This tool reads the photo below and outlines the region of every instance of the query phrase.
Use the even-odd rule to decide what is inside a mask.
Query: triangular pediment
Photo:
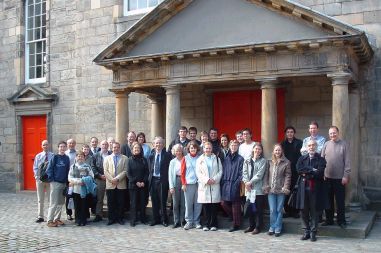
[[[310,41],[308,42],[347,39],[352,36],[358,36],[357,43],[364,43],[370,48],[363,31],[290,1],[280,0],[166,0],[146,15],[96,57],[94,61],[102,65],[118,60],[164,57],[179,54],[184,54],[201,51],[262,45],[269,45],[283,43]]]
[[[35,85],[25,85],[20,88],[17,92],[10,97],[9,96],[8,101],[14,104],[25,102],[35,102],[42,101],[46,102],[49,101],[53,101],[57,99],[57,94],[48,90],[44,88],[39,87]]]

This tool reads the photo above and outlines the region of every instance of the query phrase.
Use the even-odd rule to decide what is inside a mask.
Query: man
[[[154,147],[149,158],[150,170],[149,181],[150,185],[149,185],[151,197],[152,204],[153,220],[150,225],[153,226],[160,223],[161,220],[163,226],[168,227],[168,218],[166,206],[169,188],[168,174],[169,166],[170,161],[172,157],[171,154],[166,152],[164,148],[164,141],[162,137],[155,137],[153,143]],[[160,218],[160,211],[162,216]]]
[[[302,222],[304,233],[300,240],[306,240],[311,239],[311,241],[316,241],[316,236],[319,217],[321,213],[328,205],[328,201],[324,183],[324,172],[326,165],[326,161],[316,151],[317,144],[315,140],[309,140],[307,144],[308,154],[304,155],[298,159],[296,169],[301,178],[298,182],[298,189],[295,208],[300,209],[302,216]]]
[[[303,141],[303,144],[301,150],[300,149],[301,155],[305,155],[308,154],[308,149],[307,144],[310,139],[314,140],[318,143],[317,144],[316,152],[320,154],[324,144],[326,140],[323,136],[319,135],[318,134],[318,129],[319,127],[317,122],[316,121],[312,121],[309,126],[309,130],[310,136],[305,138]]]
[[[212,151],[215,155],[219,156],[218,155],[220,151],[220,142],[218,138],[218,130],[215,128],[211,128],[209,131],[209,141],[212,145]]]
[[[199,145],[201,145],[201,141],[199,140],[197,140],[197,128],[192,126],[192,127],[189,128],[189,139],[190,141],[194,141]]]
[[[65,154],[69,157],[70,161],[70,167],[75,163],[76,155],[77,153],[75,148],[76,146],[76,141],[73,139],[68,139],[67,141],[67,145],[68,149],[65,152]],[[66,213],[68,217],[66,218],[69,220],[73,220],[72,215],[72,209],[69,209],[68,206],[69,200],[72,196],[72,195],[68,193],[66,197],[65,203]]]
[[[242,131],[240,130],[235,133],[236,139],[239,143],[239,145],[243,143],[244,142],[243,135]]]
[[[47,169],[48,180],[50,183],[50,199],[48,215],[48,222],[47,227],[56,227],[60,225],[64,225],[64,223],[60,220],[61,216],[62,207],[65,202],[63,192],[68,182],[68,175],[70,167],[70,159],[65,153],[67,146],[66,142],[62,141],[58,143],[58,154],[52,156]]]
[[[171,153],[172,147],[177,144],[181,144],[184,149],[190,141],[191,140],[186,137],[188,132],[187,128],[185,126],[181,126],[178,132],[178,136],[171,142],[168,148],[168,152]]]
[[[252,141],[252,133],[251,129],[247,128],[245,128],[242,132],[244,142],[243,143],[239,145],[239,150],[238,152],[244,159],[245,160],[252,158],[253,148],[256,142]]]
[[[131,131],[127,133],[127,143],[124,144],[121,149],[121,153],[126,156],[129,157],[133,156],[132,155],[131,148],[132,144],[136,141],[136,136],[135,132]]]
[[[75,163],[76,153],[76,148],[75,150],[76,145],[76,141],[73,139],[68,139],[66,143],[68,148],[65,152],[65,154],[69,157],[70,161],[70,166],[71,166]]]
[[[46,190],[47,198],[48,202],[49,202],[49,198],[50,184],[46,182],[42,182],[40,179],[40,173],[39,169],[42,164],[46,162],[50,161],[54,154],[53,153],[48,151],[49,147],[49,144],[47,140],[43,140],[41,145],[43,151],[39,153],[35,156],[33,167],[34,176],[36,181],[37,196],[38,204],[38,216],[36,220],[37,224],[44,221],[44,206],[45,192]]]
[[[106,179],[106,190],[108,210],[108,221],[107,225],[111,225],[117,222],[121,225],[125,224],[124,223],[123,218],[123,210],[125,197],[126,185],[127,161],[127,157],[121,154],[120,143],[116,142],[113,145],[113,153],[110,155],[104,158],[104,175]]]
[[[112,137],[108,137],[107,140],[110,154],[111,153],[112,153],[113,142],[114,143],[115,143],[115,139]]]
[[[98,138],[94,137],[91,137],[90,144],[90,155],[93,156],[99,151],[102,149],[99,147],[98,146]]]
[[[283,151],[286,157],[291,163],[291,185],[290,189],[293,189],[296,183],[298,177],[298,173],[296,171],[296,164],[298,160],[301,155],[300,151],[302,147],[303,143],[303,142],[295,137],[296,129],[292,126],[287,126],[284,131],[285,135],[285,140],[282,141],[281,144]],[[298,210],[288,206],[288,197],[290,196],[286,196],[285,204],[284,208],[286,212],[284,216],[285,217],[290,217],[299,218]]]
[[[326,158],[327,164],[324,176],[327,183],[329,192],[330,209],[325,210],[326,216],[326,221],[321,225],[333,225],[334,211],[334,199],[336,199],[337,215],[337,224],[342,228],[346,228],[345,211],[345,187],[349,182],[351,169],[350,168],[350,159],[349,148],[346,142],[339,138],[339,129],[335,126],[331,126],[329,129],[329,136],[330,140],[324,146],[322,150],[322,157]]]
[[[98,222],[102,220],[103,208],[103,202],[105,193],[106,185],[106,178],[104,174],[104,170],[103,165],[104,159],[112,153],[108,151],[108,143],[106,140],[102,140],[104,141],[101,141],[101,150],[99,151],[94,155],[92,168],[96,182],[97,186],[97,195],[96,212],[96,216],[93,221]]]

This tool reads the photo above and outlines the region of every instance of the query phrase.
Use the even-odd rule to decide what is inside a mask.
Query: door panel
[[[35,190],[35,181],[33,171],[33,166],[34,158],[37,153],[41,152],[41,142],[46,139],[46,115],[40,116],[22,116],[23,140],[23,162],[24,190]]]
[[[261,90],[254,90],[252,91],[222,92],[216,93],[214,95],[214,125],[219,131],[219,133],[227,133],[231,139],[235,139],[235,132],[244,128],[250,128],[253,133],[253,141],[261,141]],[[278,141],[282,140],[284,136],[283,131],[285,124],[285,110],[284,106],[285,102],[285,93],[284,89],[277,89],[277,105],[278,137]]]

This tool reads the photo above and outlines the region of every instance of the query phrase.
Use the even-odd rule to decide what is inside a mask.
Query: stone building
[[[39,142],[43,135],[53,144],[62,139],[75,138],[79,144],[88,143],[91,136],[97,136],[102,139],[112,135],[122,142],[126,131],[133,130],[146,132],[149,140],[155,135],[166,136],[167,141],[175,137],[179,125],[195,126],[200,130],[206,130],[213,126],[231,134],[237,129],[248,126],[254,129],[254,139],[262,141],[267,152],[274,143],[282,138],[282,130],[285,125],[294,125],[300,138],[306,136],[308,123],[312,120],[318,120],[322,134],[327,136],[327,128],[332,124],[338,125],[345,139],[349,140],[352,146],[353,165],[352,169],[351,200],[364,202],[368,199],[375,203],[381,200],[381,155],[379,130],[381,126],[381,61],[379,44],[381,40],[381,0],[293,0],[169,0],[163,1],[105,0],[29,0],[25,1],[5,0],[0,2],[0,143],[0,189],[9,191],[32,189],[30,161],[39,148]]]

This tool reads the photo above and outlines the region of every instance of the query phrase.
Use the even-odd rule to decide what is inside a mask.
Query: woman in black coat
[[[298,184],[298,189],[296,201],[296,208],[301,209],[302,223],[304,230],[304,235],[300,238],[303,240],[311,239],[311,241],[316,241],[316,236],[319,216],[322,211],[328,207],[328,197],[326,188],[324,182],[324,172],[326,165],[325,159],[321,157],[319,153],[316,153],[317,142],[311,139],[308,143],[308,154],[304,155],[299,158],[296,166],[296,170],[299,175]]]
[[[141,145],[136,142],[132,144],[132,156],[128,160],[128,165],[127,176],[129,180],[128,185],[130,197],[131,206],[131,217],[130,222],[131,226],[135,226],[137,215],[137,211],[139,210],[140,214],[140,220],[144,225],[146,222],[146,216],[145,212],[146,206],[146,195],[148,184],[149,169],[147,160],[143,157]],[[139,209],[137,210],[137,204],[139,204]]]
[[[225,211],[233,218],[233,225],[228,232],[232,232],[239,229],[241,221],[241,208],[240,187],[242,179],[242,170],[244,161],[243,157],[238,154],[238,141],[232,140],[230,143],[230,151],[224,160],[223,165],[223,172],[221,180],[221,194],[222,206]]]

